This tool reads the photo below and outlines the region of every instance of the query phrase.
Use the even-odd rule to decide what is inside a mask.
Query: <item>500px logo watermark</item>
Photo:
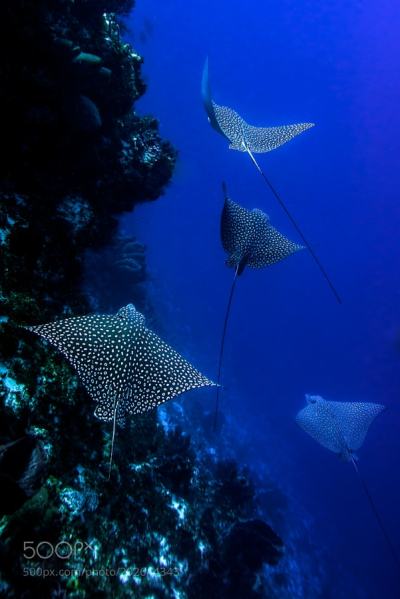
[[[60,541],[56,544],[46,541],[35,542],[33,541],[24,541],[23,550],[23,554],[24,558],[29,560],[36,559],[40,559],[44,560],[54,557],[61,559],[75,558],[90,551],[93,552],[94,548],[86,542],[78,541],[71,543],[67,541]]]

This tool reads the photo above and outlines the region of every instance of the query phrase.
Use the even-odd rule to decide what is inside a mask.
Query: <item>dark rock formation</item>
[[[112,243],[106,247],[96,251],[87,251],[84,260],[84,284],[90,305],[95,311],[103,311],[110,308],[116,311],[126,302],[126,298],[135,296],[137,308],[143,311],[146,303],[145,298],[145,290],[143,284],[146,280],[146,260],[145,247],[135,238],[120,235],[116,235]]]
[[[132,107],[145,89],[140,75],[141,59],[122,38],[119,17],[133,6],[130,0],[6,0],[0,19],[0,116],[3,152],[0,167],[0,265],[1,269],[0,318],[0,480],[10,490],[0,516],[0,594],[5,597],[171,597],[178,590],[192,598],[203,597],[209,576],[215,597],[225,597],[232,586],[236,543],[256,541],[261,552],[246,565],[246,574],[240,582],[242,597],[251,597],[255,574],[265,560],[270,561],[279,544],[266,524],[251,522],[255,495],[248,474],[231,462],[210,461],[196,451],[190,437],[179,430],[161,426],[154,412],[134,419],[117,432],[112,482],[106,476],[112,429],[93,418],[93,405],[63,358],[20,327],[97,309],[115,309],[115,302],[143,301],[145,275],[145,248],[135,239],[117,235],[117,218],[122,212],[132,210],[137,203],[157,199],[170,179],[176,158],[173,148],[160,138],[156,120],[137,116]],[[43,576],[43,568],[65,571],[63,575]],[[101,264],[101,276],[86,276],[88,288],[82,289],[83,273],[98,273]],[[27,540],[35,550],[28,555],[23,550]]]
[[[0,446],[0,482],[1,486],[0,505],[0,514],[9,514],[14,512],[25,502],[28,497],[31,497],[38,488],[44,472],[46,461],[45,453],[39,441],[32,436],[27,435],[19,439]]]
[[[4,44],[0,69],[0,118],[3,151],[0,172],[4,252],[14,264],[5,269],[2,285],[6,294],[15,291],[44,296],[43,291],[35,289],[45,279],[39,273],[46,271],[47,302],[59,297],[63,305],[68,304],[80,281],[80,265],[83,248],[103,245],[111,240],[116,228],[116,216],[123,211],[131,210],[136,203],[157,198],[170,178],[176,154],[168,143],[159,138],[156,120],[135,116],[132,105],[145,90],[140,74],[141,58],[121,39],[120,27],[114,11],[130,9],[131,2],[98,2],[59,0],[17,1],[7,3],[2,12],[0,44]],[[12,52],[8,46],[12,31]]]

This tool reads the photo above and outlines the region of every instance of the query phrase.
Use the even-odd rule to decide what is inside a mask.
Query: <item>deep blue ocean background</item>
[[[399,208],[400,70],[400,6],[392,0],[349,2],[338,0],[322,3],[315,0],[229,1],[138,0],[126,37],[146,56],[144,71],[150,85],[137,111],[159,116],[162,134],[173,142],[180,154],[176,173],[165,197],[155,204],[141,207],[122,226],[146,243],[153,299],[164,323],[165,334],[208,375],[215,377],[223,316],[233,272],[226,268],[219,238],[219,219],[222,206],[221,181],[226,179],[232,199],[250,208],[257,207],[268,212],[274,225],[294,240],[296,234],[246,155],[228,149],[226,141],[209,127],[200,94],[201,69],[208,54],[213,94],[216,102],[234,107],[251,124],[274,125],[311,121],[317,125],[276,151],[259,156],[259,161],[310,239],[344,299],[338,306],[307,251],[269,269],[246,272],[239,280],[228,335],[223,377],[223,408],[244,428],[259,462],[267,464],[277,481],[287,489],[300,520],[309,514],[313,541],[323,550],[333,587],[345,597],[398,598],[400,589],[396,570],[353,469],[313,442],[295,425],[294,416],[304,404],[304,393],[315,393],[332,400],[383,402],[389,409],[374,422],[360,455],[360,466],[396,547],[400,553],[399,395],[400,387],[400,279]],[[205,408],[212,409],[214,398],[211,394],[204,395]]]

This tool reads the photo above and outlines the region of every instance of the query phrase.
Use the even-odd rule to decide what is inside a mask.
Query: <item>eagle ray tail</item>
[[[263,178],[269,188],[286,214],[307,248],[320,271],[327,282],[337,301],[340,305],[342,302],[341,297],[334,286],[327,272],[315,252],[313,248],[303,233],[300,227],[282,199],[267,177],[255,158],[253,154],[246,144],[244,144],[245,149],[253,163]]]
[[[108,475],[108,480],[110,480],[113,457],[114,444],[116,427],[116,418],[118,405],[118,401],[116,401],[114,413],[113,423],[112,440],[111,447],[109,464]]]
[[[357,474],[358,478],[365,493],[367,497],[378,524],[385,539],[389,549],[400,572],[400,560],[396,550],[386,529],[378,509],[371,495],[368,487],[364,479],[361,474],[355,459],[351,456],[351,461]]]
[[[217,386],[216,389],[216,400],[214,416],[213,429],[215,432],[217,425],[217,421],[219,409],[219,400],[221,388],[220,383],[221,379],[222,365],[226,335],[233,297],[237,279],[238,276],[239,264],[236,268],[230,291],[229,297],[226,310],[221,341],[218,364]]]

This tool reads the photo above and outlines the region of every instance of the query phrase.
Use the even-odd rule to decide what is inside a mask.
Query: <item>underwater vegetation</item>
[[[134,102],[146,91],[140,72],[142,59],[122,38],[115,10],[128,10],[132,2],[111,2],[108,14],[105,2],[40,1],[33,3],[18,1],[5,7],[1,25],[3,43],[8,37],[6,32],[13,31],[13,53],[4,48],[1,72],[0,115],[5,158],[0,167],[2,186],[0,222],[2,230],[3,252],[2,286],[7,293],[30,293],[34,290],[46,295],[49,306],[47,317],[60,313],[78,291],[84,249],[101,247],[115,241],[118,214],[132,209],[137,202],[152,200],[158,197],[172,174],[176,153],[169,143],[160,138],[156,121],[150,117],[138,117],[132,109]],[[44,284],[41,270],[48,273]],[[46,287],[46,293],[39,286]]]
[[[260,513],[251,474],[234,461],[206,451],[175,425],[166,426],[153,411],[130,418],[118,434],[110,484],[102,466],[112,453],[113,429],[93,416],[93,405],[86,392],[98,378],[89,378],[81,385],[83,361],[76,361],[78,376],[64,358],[47,345],[37,342],[23,327],[31,326],[41,333],[61,330],[66,323],[106,320],[115,324],[115,303],[130,302],[146,305],[144,285],[146,280],[145,249],[139,240],[120,236],[117,218],[140,202],[157,200],[172,176],[177,151],[159,135],[156,119],[136,115],[133,104],[146,91],[141,75],[142,58],[123,39],[122,15],[133,8],[130,0],[16,0],[3,6],[1,23],[0,114],[4,155],[0,168],[1,311],[0,316],[0,478],[4,492],[0,504],[0,594],[5,597],[205,597],[265,598],[276,565],[285,563],[285,544],[270,525],[268,513]],[[145,326],[140,333],[182,364],[199,383],[209,383]],[[120,415],[108,396],[99,415],[108,421]],[[120,316],[136,315],[132,322],[142,325],[142,317],[130,308]],[[81,316],[101,308],[105,316]],[[133,326],[129,318],[119,318],[119,325]],[[43,568],[53,570],[56,574],[43,577]],[[110,289],[115,283],[119,293],[111,296]],[[129,401],[124,407],[137,412]],[[8,45],[12,31],[12,52]]]

